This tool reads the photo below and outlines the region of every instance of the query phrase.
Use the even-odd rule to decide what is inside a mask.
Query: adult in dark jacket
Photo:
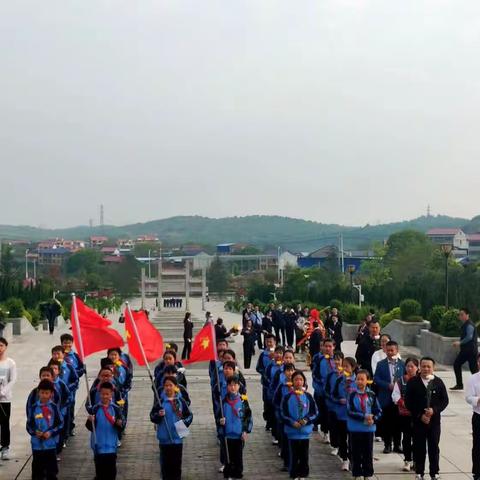
[[[361,368],[367,370],[372,377],[371,359],[373,354],[376,350],[380,349],[380,325],[377,321],[372,321],[369,326],[369,334],[363,337],[360,341],[357,348],[355,356],[357,361]]]
[[[341,351],[341,345],[343,341],[342,328],[342,322],[339,317],[335,315],[331,315],[325,323],[325,327],[326,331],[328,337],[333,339],[335,342],[337,351]]]
[[[285,328],[287,343],[288,347],[293,348],[295,347],[295,328],[296,324],[297,316],[293,308],[289,308],[284,315],[285,323]]]
[[[392,452],[392,439],[393,441],[393,451],[397,453],[403,453],[400,446],[401,440],[401,425],[397,405],[395,405],[392,399],[392,392],[397,381],[402,378],[405,373],[405,365],[403,361],[398,358],[398,343],[394,341],[389,341],[386,345],[386,352],[387,358],[378,362],[374,377],[374,381],[378,390],[378,399],[383,412],[381,420],[384,445],[384,449],[383,453],[387,454]]]
[[[241,334],[244,338],[243,342],[244,364],[244,369],[250,369],[252,355],[254,354],[254,349],[256,337],[256,333],[254,329],[252,321],[248,320],[245,326],[242,330]]]
[[[429,472],[432,479],[436,479],[439,472],[439,447],[441,427],[441,412],[448,406],[449,400],[445,385],[441,379],[434,375],[435,361],[429,357],[423,357],[420,362],[420,374],[408,381],[405,396],[405,407],[411,412],[413,424],[413,441],[415,473],[423,478],[425,467],[425,461],[428,444]]]
[[[274,310],[273,313],[272,321],[277,343],[281,343],[284,347],[286,345],[286,341],[285,322],[283,310],[282,305],[278,305],[277,309]]]
[[[315,355],[319,353],[321,349],[321,345],[323,340],[323,333],[319,326],[318,322],[313,322],[313,330],[310,336],[309,343],[309,351],[311,359],[313,359]]]
[[[186,311],[184,319],[184,330],[183,335],[184,345],[182,353],[182,359],[189,359],[192,347],[193,329],[193,322],[191,319],[191,313]]]
[[[453,390],[463,390],[462,367],[464,363],[468,362],[470,370],[472,374],[477,373],[478,369],[477,363],[478,349],[478,338],[476,326],[470,319],[470,311],[466,308],[462,308],[459,313],[458,318],[462,323],[460,335],[460,341],[453,342],[455,347],[460,347],[460,350],[454,362],[454,369],[456,380],[456,385],[450,389]]]

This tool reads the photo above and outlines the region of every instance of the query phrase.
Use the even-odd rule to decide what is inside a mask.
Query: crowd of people
[[[310,472],[309,458],[310,440],[316,432],[331,449],[330,453],[340,459],[339,468],[357,479],[369,480],[374,474],[374,442],[383,442],[383,455],[395,452],[404,456],[402,471],[415,472],[417,480],[424,480],[427,454],[430,480],[438,480],[441,415],[450,402],[444,382],[435,373],[435,360],[430,357],[401,359],[398,342],[382,331],[372,312],[358,328],[355,357],[342,353],[341,318],[336,310],[324,311],[301,309],[303,327],[294,340],[280,329],[265,330],[265,317],[273,317],[273,312],[285,313],[285,309],[272,305],[262,319],[262,330],[255,330],[255,319],[260,317],[258,308],[247,306],[243,314],[244,354],[246,345],[260,350],[255,370],[260,374],[265,430],[271,433],[271,443],[278,448],[279,468],[298,480],[308,477]],[[26,405],[27,427],[33,452],[32,480],[56,479],[63,449],[75,432],[75,402],[80,380],[85,373],[85,366],[73,348],[73,336],[63,333],[58,344],[51,349],[51,357],[39,371],[39,384],[29,394]],[[247,394],[247,383],[238,365],[235,351],[230,348],[228,338],[236,329],[228,330],[218,319],[215,325],[217,360],[210,361],[209,370],[212,406],[219,449],[219,470],[226,479],[243,478],[243,447],[253,429],[253,416]],[[132,386],[133,368],[129,355],[117,348],[111,348],[101,360],[97,377],[91,386],[85,405],[97,480],[115,480],[117,452],[121,445],[128,418],[129,392]],[[152,377],[153,403],[150,415],[159,442],[161,474],[164,480],[179,480],[182,476],[183,442],[193,418],[185,368],[178,358],[178,345],[168,343]],[[0,337],[0,416],[2,459],[8,459],[10,442],[8,423],[12,385],[16,378],[15,362],[6,356],[8,342]],[[473,449],[472,454],[474,480],[480,480],[480,372],[469,378],[465,400],[472,406]],[[469,327],[468,310],[463,309],[464,321],[460,343],[469,348],[476,337]],[[297,358],[303,347],[308,353],[312,382],[311,389]],[[188,358],[191,348],[184,348],[181,359]],[[213,323],[213,317],[207,312],[206,323]],[[246,369],[250,366],[251,356],[244,359]],[[183,323],[192,323],[191,316],[187,314]],[[193,330],[188,325],[190,344]],[[476,353],[477,369],[480,365],[480,357]]]

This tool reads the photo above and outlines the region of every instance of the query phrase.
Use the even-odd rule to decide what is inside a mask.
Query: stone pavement
[[[118,480],[145,480],[159,477],[158,446],[149,416],[153,396],[145,370],[137,366],[130,400],[129,424],[118,457]],[[20,380],[15,390],[13,424],[12,459],[0,466],[0,480],[30,478],[29,445],[24,426],[24,403],[29,390],[34,386],[39,367],[48,359],[49,348],[57,342],[57,333],[53,338],[39,331],[37,337],[17,340],[11,344],[10,353],[19,366]],[[218,471],[218,451],[212,414],[208,374],[206,364],[197,364],[187,370],[188,389],[191,397],[194,420],[191,427],[191,435],[186,439],[184,449],[183,478],[196,480],[222,478]],[[451,397],[451,404],[443,417],[442,454],[441,467],[442,479],[466,478],[471,467],[470,460],[471,439],[470,430],[470,413],[461,393],[453,393]],[[244,454],[246,479],[288,478],[287,474],[279,471],[280,460],[277,456],[277,448],[271,445],[271,436],[263,429],[260,378],[253,369],[244,370],[248,385],[248,393],[254,416],[254,429],[247,442]],[[86,415],[80,400],[86,394],[82,383],[83,393],[78,393],[77,436],[71,439],[60,463],[60,479],[94,479],[92,455],[88,442],[88,433],[84,426]],[[340,461],[330,455],[328,447],[320,443],[318,435],[313,436],[310,450],[311,478],[349,479],[351,475],[340,472]],[[381,444],[376,444],[375,455],[378,459],[375,463],[376,477],[381,480],[412,479],[413,475],[401,472],[402,458],[396,454],[385,455],[381,453]],[[183,312],[168,312],[152,316],[152,321],[163,332],[165,341],[176,340],[181,350],[182,323]],[[206,307],[216,316],[221,315],[227,327],[240,323],[240,315],[223,311],[223,303],[208,302]],[[196,320],[196,332],[202,326],[203,318],[200,302],[194,298],[190,307]],[[94,378],[101,354],[88,358],[89,377]],[[232,345],[239,357],[239,366],[243,366],[241,337],[237,337]],[[443,371],[441,375],[448,387],[453,380],[453,373]],[[345,342],[346,353],[351,354],[354,347],[353,343]],[[122,327],[115,323],[121,331]]]

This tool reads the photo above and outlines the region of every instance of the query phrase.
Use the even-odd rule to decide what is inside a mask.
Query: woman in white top
[[[1,454],[1,460],[9,460],[10,432],[10,419],[12,395],[12,388],[17,379],[16,365],[12,358],[7,357],[7,352],[8,342],[3,336],[0,340],[0,428],[1,432],[0,436]]]

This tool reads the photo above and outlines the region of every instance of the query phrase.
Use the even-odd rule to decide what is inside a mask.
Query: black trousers
[[[162,479],[165,480],[181,480],[182,472],[182,460],[183,444],[160,444],[160,460]]]
[[[473,464],[472,467],[472,471],[474,478],[480,478],[480,414],[474,413],[472,417],[473,442],[472,453],[472,460]]]
[[[330,437],[330,444],[332,448],[338,448],[339,446],[337,426],[337,417],[335,412],[331,410],[328,410],[328,430],[330,434],[329,439]]]
[[[405,416],[399,415],[399,421],[400,427],[402,434],[402,445],[404,456],[405,461],[411,462],[413,458],[412,456],[413,450],[413,425],[411,416]]]
[[[328,410],[325,401],[325,397],[321,395],[315,393],[314,398],[316,402],[318,410],[318,416],[315,423],[320,426],[323,433],[328,433],[329,429],[328,428]]]
[[[256,340],[259,350],[261,350],[263,349],[262,334],[261,330],[257,330],[259,331],[255,331],[255,334]]]
[[[295,327],[293,326],[288,326],[285,328],[287,344],[290,347],[295,347]]]
[[[415,464],[415,468],[416,474],[424,475],[426,455],[428,446],[429,468],[429,473],[431,477],[439,473],[439,445],[441,430],[440,424],[432,424],[426,425],[419,421],[415,421],[413,425],[413,460]]]
[[[33,450],[32,471],[32,480],[57,480],[58,469],[56,455],[56,451],[53,447],[53,449],[41,450]]]
[[[289,448],[289,441],[285,433],[284,429],[284,425],[282,422],[278,422],[278,426],[277,430],[280,449],[280,455],[283,461],[285,467],[289,468],[290,457]]]
[[[289,465],[290,478],[307,477],[309,474],[309,439],[301,440],[296,440],[288,439],[289,447],[289,452],[290,456]]]
[[[286,336],[285,327],[283,326],[274,326],[274,329],[277,343],[281,343],[284,347],[286,344]]]
[[[254,348],[254,344],[253,346],[250,342],[245,342],[243,343],[244,363],[244,368],[246,369],[250,368],[251,364],[251,360]]]
[[[351,432],[350,435],[351,460],[352,464],[352,477],[372,477],[374,473],[373,464],[373,446],[374,432]]]
[[[345,420],[337,420],[336,428],[337,432],[338,446],[339,451],[338,456],[344,461],[348,460],[349,456],[348,445],[348,437],[347,424]]]
[[[49,333],[52,335],[53,335],[55,326],[55,318],[48,318]]]
[[[97,480],[115,480],[117,473],[116,464],[117,456],[114,452],[110,454],[96,454],[94,458],[96,477]]]
[[[1,433],[0,440],[0,444],[2,448],[6,448],[10,446],[10,423],[11,407],[11,403],[4,402],[6,403],[0,403],[0,427]]]
[[[182,360],[185,359],[189,359],[190,357],[191,352],[192,348],[192,345],[191,338],[189,342],[188,339],[184,338],[184,346],[182,352]]]
[[[401,443],[401,431],[399,415],[398,408],[393,402],[383,407],[382,406],[381,428],[382,436],[384,443],[386,447],[392,447],[392,441],[395,448],[399,448]]]
[[[228,478],[241,479],[243,476],[243,441],[240,439],[227,439],[227,445],[229,457],[229,462],[225,466],[223,474],[224,474],[224,478]]]
[[[477,358],[478,352],[474,351],[466,351],[460,350],[454,362],[454,369],[456,380],[456,385],[463,386],[462,371],[462,367],[464,363],[468,362],[470,371],[472,374],[477,373],[478,369],[477,362]]]

